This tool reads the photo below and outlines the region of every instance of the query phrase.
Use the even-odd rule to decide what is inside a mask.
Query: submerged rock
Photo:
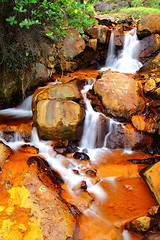
[[[89,156],[85,153],[81,152],[76,152],[73,156],[74,158],[81,161],[84,160],[84,161],[89,160]]]
[[[100,79],[95,82],[94,86],[94,90],[97,95],[102,99],[102,103],[104,106],[107,114],[114,116],[116,118],[130,120],[132,115],[134,115],[140,113],[144,110],[145,104],[145,103],[144,99],[140,96],[139,91],[140,90],[138,82],[136,81],[132,78],[125,75],[121,73],[108,70],[108,71],[104,72],[104,73]]]

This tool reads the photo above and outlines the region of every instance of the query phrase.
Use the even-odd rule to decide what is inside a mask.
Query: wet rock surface
[[[139,87],[138,82],[137,82],[133,79],[123,74],[117,72],[113,72],[109,70],[102,75],[102,78],[95,82],[94,87],[95,94],[98,94],[99,97],[102,98],[102,102],[105,108],[107,114],[111,115],[115,117],[130,120],[131,116],[141,112],[143,111],[145,106],[145,102],[144,99],[140,96],[139,91]]]
[[[65,239],[68,237],[73,237],[76,225],[76,218],[70,207],[60,195],[60,188],[55,176],[47,166],[42,158],[33,156],[31,157],[27,154],[23,154],[23,159],[19,158],[18,154],[15,154],[9,163],[7,163],[1,175],[1,187],[3,187],[3,192],[1,196],[0,206],[1,214],[0,224],[1,222],[0,237],[3,239],[13,239],[15,236],[17,240],[26,239]],[[13,166],[14,163],[14,170]]]
[[[34,124],[37,126],[39,134],[42,138],[49,139],[59,139],[63,140],[67,139],[71,140],[75,139],[76,135],[76,129],[77,125],[81,122],[84,116],[84,112],[81,106],[75,101],[77,100],[79,102],[81,98],[81,95],[76,85],[73,81],[72,83],[59,84],[54,86],[44,88],[44,89],[34,95],[33,100]]]

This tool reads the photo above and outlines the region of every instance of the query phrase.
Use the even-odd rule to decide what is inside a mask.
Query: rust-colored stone
[[[83,39],[80,36],[79,32],[75,29],[72,29],[68,31],[68,34],[65,38],[63,44],[63,49],[64,53],[63,54],[66,60],[72,59],[77,55],[84,51],[85,47],[85,43]]]
[[[145,181],[151,192],[153,196],[157,203],[158,204],[160,204],[160,180],[159,176],[160,168],[160,162],[158,162],[151,166],[144,169],[140,172],[140,174]]]
[[[22,153],[18,154],[16,153],[9,162],[6,163],[0,177],[1,196],[0,201],[0,212],[1,216],[0,221],[0,239],[14,239],[19,240],[26,239],[35,240],[54,239],[65,240],[69,237],[73,237],[76,226],[76,218],[66,201],[60,196],[60,188],[58,187],[56,178],[47,165],[44,164],[44,159],[37,157],[33,157],[29,158],[30,155]]]
[[[135,128],[140,131],[143,131],[149,133],[155,133],[158,129],[158,123],[153,119],[155,118],[144,116],[146,115],[136,115],[132,117],[132,123]]]
[[[145,102],[143,98],[139,95],[139,84],[132,78],[125,75],[121,73],[108,70],[104,73],[100,79],[95,82],[94,86],[94,90],[97,95],[102,99],[102,103],[106,109],[106,113],[118,118],[130,120],[132,115],[134,115],[142,112],[145,106]]]
[[[149,35],[150,34],[160,34],[160,14],[158,13],[155,13],[151,14],[143,18],[138,22],[138,27],[137,25],[138,30],[137,32],[139,37],[142,38],[145,36]]]

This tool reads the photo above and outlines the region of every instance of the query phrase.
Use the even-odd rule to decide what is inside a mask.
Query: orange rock
[[[138,36],[142,38],[143,37],[150,34],[156,34],[154,33],[160,34],[160,14],[156,13],[152,13],[154,14],[151,14],[141,19],[138,23],[137,30]]]
[[[104,73],[100,79],[95,82],[94,86],[94,90],[97,95],[102,99],[102,103],[106,109],[106,113],[118,118],[130,120],[132,115],[134,115],[142,112],[145,106],[145,102],[143,98],[139,95],[139,84],[134,79],[123,74],[118,72],[108,70],[108,71],[104,72]]]
[[[55,176],[45,164],[43,158],[34,157],[30,157],[31,155],[22,153],[18,154],[17,153],[12,157],[11,161],[6,163],[0,177],[0,185],[2,192],[0,200],[0,211],[1,215],[0,222],[0,238],[7,239],[13,239],[20,240],[24,238],[33,240],[37,239],[41,240],[48,239],[55,239],[60,240],[65,239],[68,237],[73,237],[76,225],[76,220],[75,216],[72,212],[72,210],[65,200],[60,195],[60,189],[57,185],[57,181]]]
[[[158,125],[154,119],[150,117],[147,118],[145,115],[136,115],[132,117],[132,123],[135,128],[140,131],[143,131],[149,133],[155,133],[158,129]]]

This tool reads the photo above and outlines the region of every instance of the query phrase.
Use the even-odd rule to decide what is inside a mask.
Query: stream
[[[66,191],[63,193],[66,200],[75,204],[83,213],[81,217],[79,231],[76,236],[76,240],[96,240],[100,240],[104,239],[109,240],[141,240],[142,236],[130,232],[124,229],[125,222],[137,217],[146,215],[148,211],[155,203],[148,189],[139,175],[139,171],[145,166],[135,165],[127,161],[129,159],[143,159],[150,156],[139,151],[133,151],[127,146],[123,149],[117,149],[113,150],[106,148],[105,142],[113,128],[120,123],[112,119],[106,117],[102,114],[94,111],[89,99],[87,99],[87,94],[88,90],[92,89],[93,83],[93,79],[89,79],[82,91],[86,107],[86,111],[85,118],[83,135],[78,147],[78,152],[84,152],[89,156],[90,160],[80,162],[73,157],[73,154],[63,155],[56,153],[52,146],[52,141],[41,140],[38,135],[35,127],[33,127],[30,141],[27,142],[27,145],[33,146],[39,149],[39,155],[43,156],[53,170],[57,171],[64,181],[62,188]],[[138,42],[135,29],[125,35],[124,46],[122,51],[119,56],[115,56],[114,49],[114,35],[111,34],[106,65],[99,71],[103,71],[109,68],[125,73],[129,73],[134,74],[142,65],[138,60],[137,54],[133,54],[135,48],[138,49]],[[32,100],[32,96],[29,96],[19,107],[7,109],[0,111],[0,128],[6,123],[9,127],[24,124],[24,128],[32,122],[32,110],[31,106]],[[6,140],[0,131],[0,140],[16,152],[18,152],[20,147],[26,143],[20,134],[14,134],[11,138]],[[105,136],[100,126],[99,122],[102,115],[106,120],[106,126],[107,132]],[[85,183],[86,189],[83,193],[79,188],[82,182]],[[94,177],[86,173],[93,173]]]

